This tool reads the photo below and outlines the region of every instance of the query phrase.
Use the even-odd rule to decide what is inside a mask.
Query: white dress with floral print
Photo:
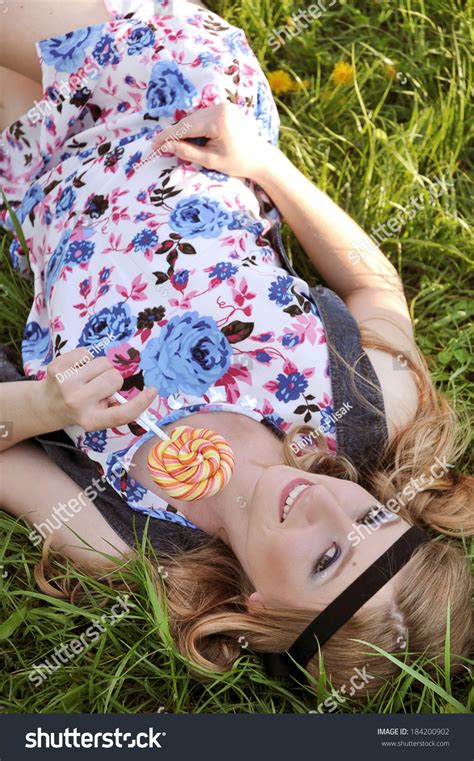
[[[266,417],[284,431],[297,422],[324,426],[329,446],[336,449],[327,346],[322,322],[306,281],[290,275],[265,235],[278,220],[278,212],[262,191],[251,182],[204,169],[166,154],[146,163],[154,132],[170,125],[196,109],[231,100],[255,115],[266,140],[277,143],[279,120],[267,81],[242,32],[211,13],[184,2],[110,0],[111,21],[37,43],[43,70],[44,98],[0,136],[0,174],[2,187],[24,230],[34,277],[34,300],[24,334],[22,349],[25,374],[42,378],[53,356],[80,347],[107,358],[124,375],[123,395],[131,399],[145,385],[155,385],[159,395],[151,410],[164,425],[195,411],[236,411],[260,421]],[[117,428],[88,433],[76,426],[66,429],[69,436],[94,462],[134,510],[194,526],[126,472],[134,453],[150,436],[134,423]],[[16,238],[10,249],[15,268],[25,270],[26,259]],[[12,221],[4,210],[3,225],[13,230]]]

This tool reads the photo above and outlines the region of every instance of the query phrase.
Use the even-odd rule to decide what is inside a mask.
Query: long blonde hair
[[[390,605],[381,605],[371,611],[370,617],[358,612],[322,647],[322,660],[317,654],[305,668],[317,680],[322,666],[334,687],[344,686],[354,669],[367,669],[371,678],[357,697],[373,694],[399,670],[390,660],[357,640],[370,643],[403,659],[408,651],[410,658],[426,653],[443,666],[448,617],[452,671],[469,652],[471,635],[470,586],[469,568],[460,542],[442,540],[438,538],[420,546],[400,574],[402,580]],[[159,557],[161,566],[149,559],[159,595],[165,593],[170,630],[179,651],[202,678],[203,671],[226,672],[245,651],[264,652],[281,652],[288,648],[318,611],[301,609],[247,609],[247,600],[254,588],[231,549],[219,539],[209,536],[208,542],[201,547]],[[286,463],[303,470],[323,473],[357,481],[382,503],[397,497],[409,481],[426,473],[438,457],[452,465],[466,450],[469,432],[444,397],[435,390],[423,357],[420,352],[416,358],[406,358],[419,388],[417,417],[386,446],[377,471],[361,474],[345,457],[329,452],[323,437],[319,436],[317,450],[297,457],[290,444],[310,429],[306,426],[294,426],[283,443]],[[451,469],[430,480],[428,489],[418,491],[406,504],[400,505],[400,513],[408,522],[454,537],[466,537],[474,534],[474,512],[472,506],[472,479]],[[67,595],[67,584],[60,592],[47,581],[49,563],[47,550],[37,569],[36,580],[42,591]],[[398,351],[367,331],[361,331],[365,348],[379,348],[396,356]]]

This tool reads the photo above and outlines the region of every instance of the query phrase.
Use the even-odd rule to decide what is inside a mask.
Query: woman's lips
[[[283,512],[285,505],[286,500],[288,496],[292,489],[298,485],[304,484],[310,486],[316,485],[308,479],[301,478],[297,478],[292,480],[284,486],[281,492],[279,502],[279,516],[280,522],[283,522]],[[292,506],[294,505],[299,498],[304,492],[303,491],[299,494],[298,494]]]

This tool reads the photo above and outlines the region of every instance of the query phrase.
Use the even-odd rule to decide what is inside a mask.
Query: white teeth
[[[283,516],[282,520],[285,520],[289,512],[291,507],[298,496],[303,491],[311,485],[308,484],[299,484],[292,489],[289,494],[285,502],[285,505],[283,511]]]

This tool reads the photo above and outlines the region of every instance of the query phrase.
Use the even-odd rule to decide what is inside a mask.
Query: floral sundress
[[[165,425],[196,411],[233,411],[261,421],[266,417],[284,432],[295,422],[323,426],[329,446],[336,449],[327,346],[323,324],[307,282],[288,273],[277,251],[269,244],[269,232],[279,219],[277,208],[256,184],[179,160],[165,153],[147,163],[153,135],[195,110],[230,100],[257,117],[262,137],[276,145],[280,123],[268,83],[243,33],[214,14],[180,0],[170,3],[133,0],[109,0],[110,22],[82,29],[36,44],[43,72],[44,99],[0,136],[0,175],[2,187],[24,230],[34,279],[34,298],[21,345],[25,374],[43,378],[48,364],[57,354],[81,347],[107,359],[125,378],[121,393],[130,399],[146,385],[156,386],[159,395],[150,410]],[[65,429],[73,442],[98,464],[99,470],[134,510],[194,527],[185,517],[133,478],[129,465],[136,451],[152,434],[135,423],[90,433],[75,425]],[[10,249],[15,268],[23,272],[28,264],[16,237]],[[4,208],[0,221],[13,232],[13,223]]]

